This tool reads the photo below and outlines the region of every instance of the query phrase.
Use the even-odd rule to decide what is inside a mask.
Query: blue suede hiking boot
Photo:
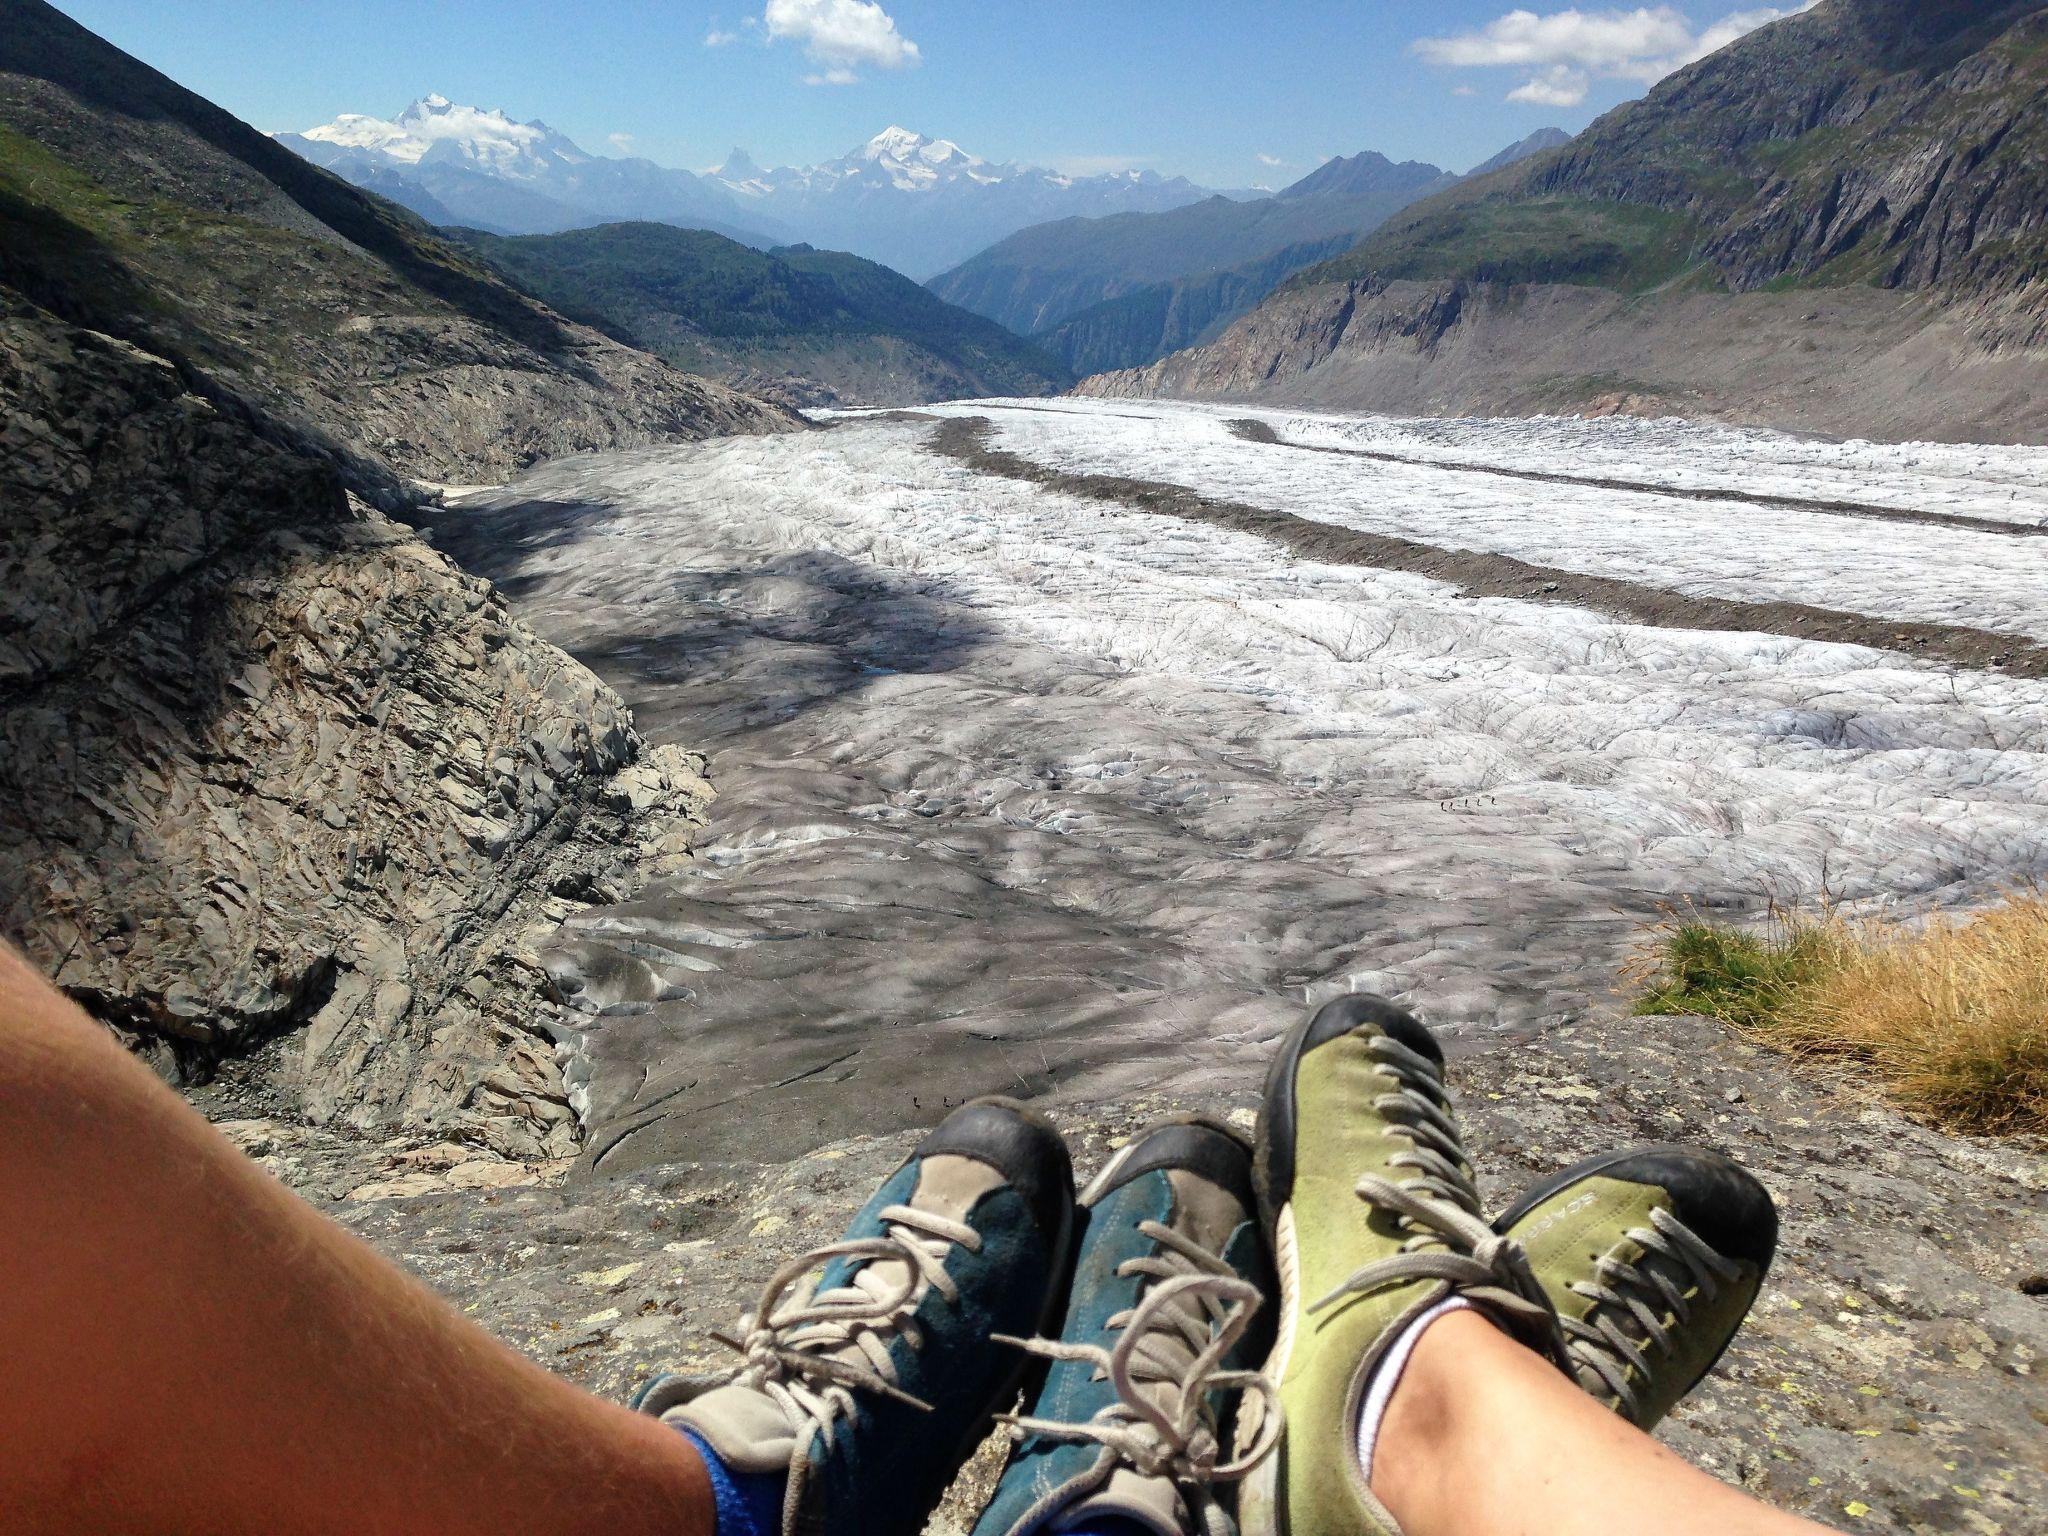
[[[1075,1208],[1070,1158],[1058,1132],[1037,1114],[1008,1100],[985,1098],[958,1109],[933,1131],[855,1217],[841,1241],[783,1264],[728,1344],[745,1357],[737,1372],[717,1377],[657,1377],[633,1405],[697,1436],[736,1476],[784,1475],[781,1536],[916,1536],[961,1464],[1017,1391],[1028,1362],[993,1336],[1037,1330],[1057,1307],[1066,1277]]]
[[[1053,1362],[1028,1411],[1011,1419],[1015,1448],[973,1536],[1026,1536],[1129,1521],[1159,1536],[1231,1532],[1218,1491],[1253,1466],[1277,1436],[1277,1419],[1268,1412],[1260,1442],[1229,1456],[1224,1420],[1246,1389],[1272,1397],[1255,1367],[1271,1341],[1254,1320],[1270,1287],[1270,1263],[1256,1211],[1249,1143],[1221,1124],[1199,1119],[1161,1124],[1133,1141],[1092,1181],[1081,1197],[1083,1230],[1063,1327],[1057,1340],[1015,1341]]]

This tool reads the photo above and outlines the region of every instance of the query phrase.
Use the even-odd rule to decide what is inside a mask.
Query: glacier
[[[1268,412],[1281,444],[1245,442],[1227,408],[1063,401],[967,403],[904,416],[845,417],[814,433],[561,459],[444,513],[436,539],[508,588],[526,617],[620,688],[650,736],[707,751],[720,800],[691,870],[567,921],[549,963],[588,1023],[571,1045],[599,1168],[730,1155],[931,1118],[975,1091],[1099,1098],[1246,1084],[1303,1002],[1361,985],[1408,999],[1459,1049],[1616,1006],[1617,970],[1659,916],[1686,908],[1734,916],[1823,901],[1902,915],[1978,900],[2048,872],[2048,683],[1783,634],[1659,629],[1556,603],[1470,596],[1429,577],[1295,559],[1260,538],[974,472],[928,445],[937,414],[986,416],[1003,446],[1045,464],[1169,480],[1293,512],[1686,589],[1794,596],[1876,616],[1933,615],[2032,636],[2048,633],[2048,541],[1755,507],[1739,499],[1764,487],[2028,519],[2048,498],[2048,457],[2037,451],[1805,443],[1673,423],[1403,423]],[[1308,439],[1586,471],[1730,490],[1726,503],[1533,482],[1305,451]]]

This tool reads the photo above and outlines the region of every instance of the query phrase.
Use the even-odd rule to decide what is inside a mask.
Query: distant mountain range
[[[1296,276],[1211,343],[1144,367],[1083,382],[1088,393],[1268,398],[1392,412],[1586,410],[1720,416],[1835,433],[2041,442],[2048,370],[2048,8],[2040,0],[1827,0],[1752,32],[1602,117],[1571,142],[1419,202],[1353,248]]]
[[[1414,201],[1458,183],[1462,178],[1425,162],[1397,162],[1369,151],[1332,159],[1268,199],[1241,202],[1217,197],[1161,213],[1065,220],[1020,231],[929,283],[939,296],[1035,338],[1077,375],[1139,365],[1172,351],[1206,341],[1295,272],[1336,254]],[[1567,141],[1563,131],[1549,127],[1503,150],[1473,175]]]
[[[436,93],[413,103],[392,121],[351,113],[301,133],[278,133],[278,141],[313,162],[407,207],[432,223],[465,225],[499,233],[545,233],[623,219],[647,219],[713,229],[754,244],[773,244],[772,232],[746,229],[733,197],[714,180],[638,158],[592,156],[543,122],[515,122],[502,112],[459,105]]]
[[[851,251],[920,278],[950,266],[1018,229],[1050,219],[1169,209],[1211,195],[1186,179],[1137,170],[1081,176],[978,158],[952,143],[892,126],[844,156],[809,167],[762,169],[738,149],[710,175],[664,167],[643,158],[595,156],[547,125],[429,95],[390,120],[355,114],[277,139],[306,158],[408,207],[431,222],[461,224],[499,234],[537,234],[630,220],[712,229],[758,247],[799,241]]]
[[[1185,179],[1136,169],[1080,177],[1034,167],[982,160],[953,143],[891,126],[846,156],[811,167],[762,171],[740,150],[711,175],[738,200],[745,218],[796,231],[805,242],[853,251],[921,279],[954,264],[1019,229],[1053,219],[1163,210],[1195,202],[1212,194]]]
[[[453,230],[514,282],[561,311],[692,371],[797,405],[874,406],[973,396],[1049,394],[1070,386],[1073,378],[1039,349],[989,320],[954,307],[893,270],[856,256],[801,245],[762,252],[710,232],[651,223],[622,223],[548,235],[509,237]]]

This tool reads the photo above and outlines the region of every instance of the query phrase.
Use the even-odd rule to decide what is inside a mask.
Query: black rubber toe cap
[[[1223,1124],[1198,1118],[1159,1125],[1143,1134],[1129,1156],[1117,1165],[1112,1182],[1099,1191],[1103,1196],[1147,1173],[1159,1170],[1185,1170],[1206,1180],[1234,1197],[1248,1214],[1256,1209],[1252,1183],[1252,1149],[1243,1137]]]
[[[1070,1152],[1058,1130],[1040,1114],[1015,1101],[997,1096],[976,1099],[949,1114],[915,1149],[913,1158],[945,1154],[969,1157],[993,1167],[1023,1197],[1049,1247],[1063,1249],[1072,1224],[1075,1196]]]
[[[1384,1033],[1441,1067],[1442,1051],[1428,1029],[1407,1010],[1385,998],[1359,992],[1342,996],[1322,1005],[1298,1024],[1280,1044],[1267,1078],[1256,1139],[1255,1179],[1262,1219],[1271,1235],[1280,1209],[1291,1196],[1296,1151],[1295,1074],[1300,1061],[1310,1050],[1366,1027]]]

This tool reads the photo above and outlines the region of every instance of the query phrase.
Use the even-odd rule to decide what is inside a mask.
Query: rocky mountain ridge
[[[1352,250],[1292,278],[1262,306],[1204,348],[1084,383],[1087,392],[1251,396],[1395,411],[1632,410],[1696,414],[1830,432],[2019,441],[2048,437],[2037,403],[2048,372],[2048,179],[2048,7],[1991,0],[1928,9],[1891,0],[1824,0],[1686,68],[1563,146],[1415,205]]]
[[[1002,260],[995,252],[1030,248],[1035,232],[1027,231],[933,283],[960,283],[962,292],[980,292],[1007,323],[1024,327],[1072,372],[1081,375],[1145,365],[1165,354],[1208,342],[1292,275],[1347,250],[1401,206],[1461,179],[1414,162],[1398,165],[1371,151],[1328,161],[1263,204],[1240,210],[1209,203],[1149,220],[1144,233],[1050,229],[1035,255],[1023,255],[1016,274],[977,270]],[[1568,141],[1563,131],[1549,127],[1508,146],[1470,174],[1482,174]],[[1106,240],[1141,268],[1169,272],[1162,280],[1131,283],[1127,270],[1104,265],[1092,246]],[[1212,267],[1201,265],[1219,249],[1234,252],[1286,233],[1290,242]],[[1018,316],[1003,307],[1031,294],[1049,307]],[[1041,317],[1060,314],[1092,292],[1104,295],[1054,323]],[[1211,243],[1219,234],[1216,224],[1232,226],[1220,246]],[[1146,235],[1168,237],[1151,249]],[[1069,286],[1060,288],[1054,274],[1063,273]]]

